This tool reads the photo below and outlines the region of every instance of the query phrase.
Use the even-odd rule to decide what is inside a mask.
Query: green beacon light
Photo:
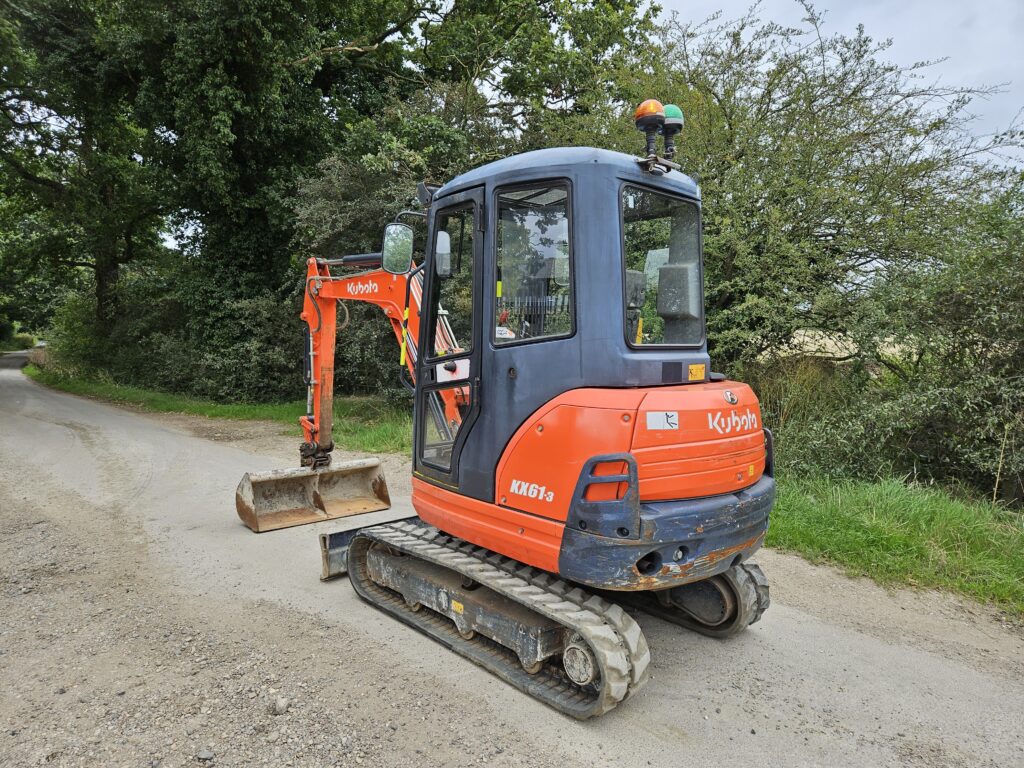
[[[668,159],[672,159],[676,151],[675,142],[676,135],[681,132],[684,124],[684,117],[682,111],[677,105],[667,103],[664,107],[664,122],[661,127],[659,132],[664,136],[665,156]]]

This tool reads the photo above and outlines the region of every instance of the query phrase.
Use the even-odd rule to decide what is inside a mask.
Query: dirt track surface
[[[143,415],[43,389],[1,360],[0,382],[0,765],[242,766],[246,765],[603,766],[1024,766],[1024,644],[1019,629],[1004,625],[993,611],[946,595],[883,589],[775,552],[758,555],[772,583],[773,606],[759,625],[727,642],[709,640],[639,615],[654,656],[651,682],[637,697],[602,719],[581,723],[562,717],[357,600],[345,579],[320,584],[317,536],[331,522],[256,536],[242,526],[233,512],[233,488],[243,472],[293,464],[295,439],[281,436],[273,426]],[[387,463],[393,499],[408,491],[405,462],[395,457]]]

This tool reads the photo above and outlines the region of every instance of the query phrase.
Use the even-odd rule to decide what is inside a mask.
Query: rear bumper
[[[564,578],[595,588],[625,591],[658,590],[701,580],[725,571],[735,563],[745,561],[762,546],[775,496],[775,479],[766,474],[755,484],[741,491],[698,499],[642,503],[632,507],[632,525],[618,526],[618,530],[630,531],[630,536],[616,536],[608,526],[591,524],[581,531],[577,516],[571,515],[565,528],[559,558],[559,574]],[[605,511],[615,514],[614,505],[628,515],[623,505],[613,503]]]

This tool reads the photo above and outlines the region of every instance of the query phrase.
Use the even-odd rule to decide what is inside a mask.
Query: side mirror
[[[434,257],[435,269],[437,276],[443,279],[450,278],[452,273],[451,266],[451,240],[448,232],[441,230],[437,232],[436,237]]]
[[[384,270],[392,274],[405,274],[412,268],[414,233],[412,227],[401,223],[390,223],[385,228],[382,249],[382,266]]]

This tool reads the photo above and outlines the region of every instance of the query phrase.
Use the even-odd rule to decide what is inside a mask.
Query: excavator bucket
[[[388,509],[390,502],[387,486],[379,459],[369,458],[350,461],[316,469],[302,468],[245,474],[236,490],[236,509],[241,520],[256,533]]]

